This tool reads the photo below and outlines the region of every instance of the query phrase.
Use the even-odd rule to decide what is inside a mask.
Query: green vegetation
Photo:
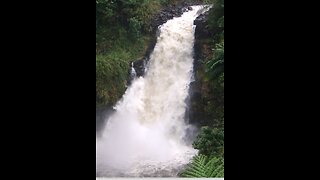
[[[202,127],[200,132],[193,144],[194,148],[199,150],[199,154],[194,157],[192,161],[183,172],[178,175],[184,177],[224,177],[224,129],[218,128],[212,128],[205,126]]]
[[[210,11],[208,21],[210,29],[215,32],[213,36],[212,51],[212,56],[208,56],[205,62],[206,66],[205,67],[206,76],[208,80],[209,88],[212,93],[209,103],[208,110],[212,112],[213,116],[213,127],[217,127],[222,128],[224,127],[224,0],[213,0],[213,7]]]
[[[195,178],[199,177],[200,178],[202,177],[207,178],[219,178],[224,177],[224,159],[222,158],[212,157],[214,158],[208,158],[207,156],[203,155],[198,155],[194,157],[191,164],[189,164],[185,171],[180,174],[181,177],[186,177]]]
[[[154,16],[167,1],[147,0],[96,0],[96,105],[113,105],[121,96],[125,92],[129,70],[129,62],[143,57],[151,37],[151,21]]]
[[[199,40],[201,47],[200,63],[202,61],[202,67],[196,74],[199,78],[201,82],[202,86],[202,95],[201,100],[203,103],[203,107],[200,108],[203,113],[206,114],[209,120],[200,125],[219,128],[224,128],[224,0],[207,0],[208,3],[213,4],[213,7],[209,11],[207,23],[207,30],[211,32],[211,36],[206,37]]]
[[[207,65],[206,70],[207,73],[209,78],[212,80],[214,80],[218,78],[218,77],[222,77],[222,75],[224,72],[224,41],[220,41],[222,42],[216,44],[214,50],[213,48],[214,54],[214,58],[209,59],[206,64]]]
[[[193,146],[194,148],[199,150],[199,154],[201,154],[205,155],[209,157],[224,157],[224,129],[220,128],[212,128],[205,126],[203,127],[202,127],[200,132],[193,144]]]
[[[213,36],[200,40],[202,52],[201,59],[203,66],[196,74],[198,77],[202,77],[203,85],[202,100],[204,107],[204,112],[211,120],[203,123],[199,133],[193,144],[194,148],[199,150],[199,153],[188,166],[180,175],[182,177],[224,177],[224,0],[207,0],[206,3],[213,4],[213,8],[210,9],[208,17],[208,29],[212,32]],[[203,69],[205,74],[203,75]]]

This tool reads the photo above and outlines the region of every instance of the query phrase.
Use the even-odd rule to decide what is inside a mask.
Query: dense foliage
[[[207,156],[203,155],[198,155],[193,158],[192,163],[190,163],[186,169],[179,175],[182,177],[186,177],[195,178],[199,177],[210,178],[219,178],[224,177],[224,159],[215,157],[209,158]]]
[[[126,40],[135,41],[140,40],[141,36],[148,35],[151,31],[151,22],[154,17],[160,10],[163,6],[169,3],[173,3],[176,1],[170,0],[106,0],[96,0],[96,38],[97,44],[96,48],[98,53],[107,53],[112,50],[112,47],[115,47],[114,42],[125,42],[121,38]]]
[[[216,44],[214,50],[213,48],[214,54],[214,58],[209,59],[207,62],[206,72],[208,73],[209,78],[211,78],[213,80],[221,76],[224,72],[224,41],[220,41],[222,42]]]
[[[129,71],[129,62],[142,57],[146,50],[147,45],[150,40],[150,33],[151,29],[150,24],[153,17],[159,10],[161,7],[162,3],[167,3],[167,1],[148,0],[96,0],[96,105],[112,105],[121,97],[125,90]]]
[[[209,14],[208,23],[210,30],[214,32],[213,35],[213,43],[212,45],[213,57],[208,57],[206,71],[208,74],[210,79],[213,80],[220,77],[224,72],[224,0],[212,0],[210,1],[214,4],[213,5],[212,9],[210,9]]]
[[[201,154],[205,155],[209,157],[223,157],[224,155],[224,129],[220,128],[212,128],[205,126],[203,127],[202,127],[200,132],[193,144],[193,146],[194,148],[199,150],[199,154]]]
[[[204,125],[212,127],[223,128],[224,124],[224,0],[206,0],[214,6],[209,10],[208,21],[207,19],[208,27],[208,31],[211,31],[211,38],[210,36],[203,40],[202,40],[204,48],[202,49],[209,49],[209,51],[203,51],[202,60],[205,74],[203,79],[203,83],[206,90],[203,94],[203,102],[205,103],[204,112],[211,120],[202,125]]]
[[[220,128],[212,128],[206,126],[202,127],[200,132],[193,144],[194,148],[199,150],[199,154],[194,157],[192,161],[185,170],[180,173],[179,176],[184,177],[224,177],[224,129]]]

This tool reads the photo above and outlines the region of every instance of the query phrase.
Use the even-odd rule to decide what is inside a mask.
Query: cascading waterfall
[[[189,143],[185,142],[186,130],[193,127],[185,123],[186,100],[190,83],[192,78],[193,68],[194,20],[203,10],[203,6],[192,6],[193,10],[186,12],[181,16],[168,21],[160,27],[160,34],[148,64],[148,70],[144,77],[135,78],[123,97],[115,107],[115,113],[110,116],[101,137],[96,137],[96,142],[97,154],[96,159],[97,163],[96,172],[96,177],[154,177],[159,176],[166,177],[177,176],[178,171],[189,162],[192,157],[196,152]]]

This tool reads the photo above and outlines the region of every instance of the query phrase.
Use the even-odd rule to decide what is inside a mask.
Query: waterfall
[[[184,167],[197,152],[191,145],[185,141],[186,131],[193,127],[185,122],[185,115],[187,106],[186,101],[188,94],[189,85],[192,79],[193,69],[193,55],[194,33],[195,27],[193,24],[194,19],[203,11],[203,6],[192,6],[192,10],[184,13],[181,17],[176,17],[160,26],[160,34],[150,58],[147,70],[144,77],[135,78],[120,101],[115,106],[115,113],[111,115],[108,119],[102,136],[96,138],[97,155],[96,175],[100,177],[151,177],[164,176],[169,177],[176,176],[180,169]]]

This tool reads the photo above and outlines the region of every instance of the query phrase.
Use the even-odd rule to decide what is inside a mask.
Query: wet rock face
[[[133,62],[133,66],[136,72],[136,76],[139,77],[144,75],[146,63],[147,62],[147,58],[142,58],[144,59],[140,59]]]
[[[195,19],[194,24],[195,26],[196,24],[195,33],[194,54],[194,72],[197,72],[199,69],[201,65],[202,64],[198,61],[201,59],[202,49],[202,41],[203,39],[207,39],[209,37],[214,37],[212,36],[213,32],[208,28],[208,21],[207,23],[209,12],[207,12],[205,13],[200,15]]]
[[[199,5],[203,3],[200,1],[195,0],[192,2],[184,2],[182,1],[177,4],[173,5],[169,5],[169,6],[161,10],[160,12],[155,18],[152,24],[152,28],[154,31],[154,32],[156,31],[158,26],[162,24],[175,17],[179,17],[185,12],[186,12],[193,9],[192,8],[191,6],[195,5]]]
[[[189,95],[190,101],[188,114],[189,118],[189,123],[194,124],[205,124],[206,121],[209,121],[209,118],[204,110],[204,105],[203,101],[204,97],[203,98],[205,83],[203,82],[204,76],[204,64],[200,61],[203,57],[202,56],[203,51],[202,47],[203,43],[203,40],[209,38],[212,32],[210,32],[207,26],[208,12],[198,16],[194,22],[194,25],[196,25],[195,32],[194,56],[194,75],[195,81],[191,82],[190,86]]]
[[[168,8],[161,10],[161,11],[157,17],[156,15],[156,17],[152,24],[152,29],[156,30],[155,29],[160,25],[163,24],[169,20],[175,17],[178,17],[182,15],[184,11],[185,8],[181,7],[169,6]]]
[[[200,15],[199,15],[194,22],[194,25],[196,25],[195,36],[196,39],[204,38],[209,37],[212,35],[212,31],[209,31],[208,24],[207,19],[208,21],[208,12],[205,13]]]

